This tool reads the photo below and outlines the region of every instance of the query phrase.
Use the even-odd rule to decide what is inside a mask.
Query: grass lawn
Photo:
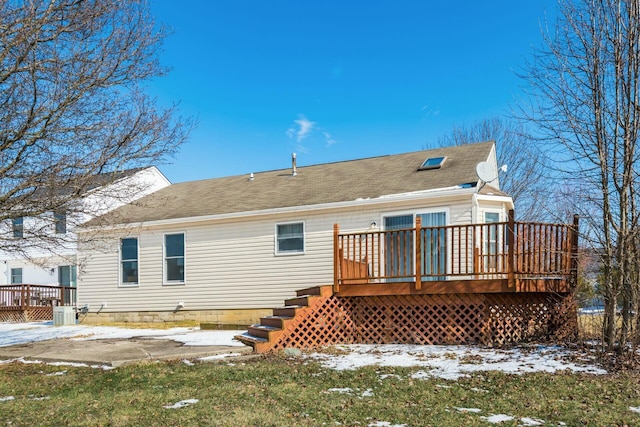
[[[438,379],[412,379],[411,375],[421,369],[368,367],[353,371],[338,371],[327,369],[312,361],[271,356],[233,364],[227,362],[186,364],[182,362],[143,364],[104,371],[93,368],[14,363],[0,364],[0,425],[23,426],[194,426],[204,425],[225,426],[314,426],[318,425],[381,426],[388,425],[427,426],[505,426],[528,425],[606,426],[640,426],[640,414],[628,409],[640,406],[640,380],[631,374],[596,376],[564,373],[515,375],[487,372],[454,381]],[[486,417],[505,414],[515,418],[498,424],[490,424]],[[177,409],[164,408],[186,399],[198,399],[197,403]],[[537,419],[545,424],[534,424]]]

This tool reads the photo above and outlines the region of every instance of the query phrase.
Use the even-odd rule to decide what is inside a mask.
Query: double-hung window
[[[21,284],[23,283],[22,272],[22,268],[11,268],[11,284]]]
[[[58,211],[54,212],[54,223],[55,233],[58,234],[65,234],[67,231],[67,217],[66,212],[62,211]]]
[[[185,279],[185,233],[177,233],[175,234],[166,234],[164,237],[164,257],[165,263],[164,282],[167,284],[175,284],[184,283]]]
[[[304,222],[298,222],[294,223],[276,224],[276,254],[280,255],[291,254],[299,254],[304,253]]]
[[[16,238],[23,238],[24,227],[23,226],[23,217],[18,217],[13,219],[12,220],[12,225],[13,237]]]
[[[122,285],[138,285],[138,238],[123,238],[120,242],[121,264],[121,281]]]

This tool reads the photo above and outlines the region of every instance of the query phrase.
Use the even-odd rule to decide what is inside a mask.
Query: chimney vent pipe
[[[296,176],[297,174],[296,157],[296,153],[292,153],[292,176]]]

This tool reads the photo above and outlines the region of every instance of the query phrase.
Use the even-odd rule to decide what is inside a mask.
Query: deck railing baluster
[[[416,215],[415,238],[416,243],[415,252],[415,267],[414,265],[415,273],[415,286],[416,290],[420,290],[422,285],[421,283],[422,277],[422,246],[423,244],[422,239],[423,235],[421,217]]]
[[[392,282],[412,282],[415,289],[424,291],[427,281],[466,280],[506,280],[511,289],[522,280],[534,280],[545,279],[562,280],[569,277],[574,261],[571,252],[574,246],[572,229],[567,225],[515,222],[511,213],[507,222],[498,223],[454,225],[435,227],[423,227],[419,220],[414,228],[386,231],[374,229],[355,233],[340,233],[338,225],[334,229],[334,255],[337,264],[341,253],[344,260],[342,266],[334,264],[334,286],[339,290],[341,285]],[[29,303],[25,298],[20,298],[25,303]],[[7,298],[5,293],[0,298]]]

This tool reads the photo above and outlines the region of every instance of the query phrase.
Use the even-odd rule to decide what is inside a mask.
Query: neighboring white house
[[[85,222],[170,185],[166,177],[155,167],[150,167],[123,171],[113,174],[96,175],[90,188],[72,211],[61,211],[34,218],[21,217],[0,225],[0,233],[9,238],[15,246],[24,248],[25,253],[18,255],[18,251],[0,251],[0,285],[27,283],[28,284],[75,286],[77,273],[77,242],[76,227]],[[44,237],[39,238],[29,236],[36,229],[35,235]]]
[[[333,283],[333,225],[337,223],[342,231],[358,231],[377,227],[383,230],[413,226],[417,214],[428,225],[464,224],[506,221],[508,209],[513,209],[512,198],[500,191],[494,142],[474,144],[296,168],[294,157],[291,168],[250,174],[174,184],[142,199],[140,204],[124,206],[104,216],[107,227],[90,220],[79,232],[79,256],[82,267],[79,275],[78,304],[89,306],[89,317],[115,321],[153,321],[189,319],[227,324],[250,324],[293,295],[296,289]],[[488,183],[482,182],[476,172],[477,163],[484,163],[483,173],[496,177]]]

